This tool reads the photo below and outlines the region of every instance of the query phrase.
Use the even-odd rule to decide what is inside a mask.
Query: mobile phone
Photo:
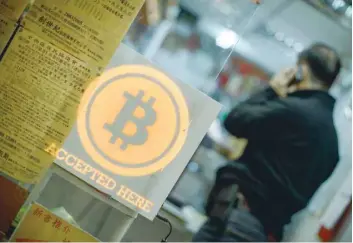
[[[303,79],[303,70],[301,66],[299,65],[297,68],[297,70],[292,80],[288,83],[288,87],[289,87],[296,84],[300,83]]]

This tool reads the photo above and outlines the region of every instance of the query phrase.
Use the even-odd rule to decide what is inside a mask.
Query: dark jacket
[[[316,90],[297,91],[284,98],[279,98],[272,88],[267,88],[243,103],[235,107],[226,119],[224,124],[226,129],[234,136],[248,139],[248,144],[242,156],[236,161],[230,163],[218,171],[216,184],[225,185],[235,183],[239,185],[239,190],[243,193],[252,212],[263,224],[267,232],[275,235],[279,240],[282,236],[283,226],[289,222],[292,215],[305,207],[314,193],[323,182],[327,179],[334,169],[339,159],[337,136],[333,120],[334,99],[327,92]]]

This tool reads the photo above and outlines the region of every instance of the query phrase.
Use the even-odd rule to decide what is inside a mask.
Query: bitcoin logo
[[[155,97],[151,97],[145,104],[142,100],[144,95],[144,91],[139,91],[139,93],[136,97],[127,92],[124,93],[125,98],[126,96],[127,101],[125,105],[121,111],[117,116],[113,124],[105,124],[105,129],[111,132],[112,136],[111,135],[110,143],[114,144],[118,138],[122,140],[122,143],[120,147],[123,150],[125,150],[129,144],[138,145],[144,144],[147,140],[148,136],[148,132],[146,128],[149,125],[154,125],[156,118],[156,114],[153,109],[153,105],[155,101]],[[135,124],[136,128],[136,132],[131,136],[124,134],[123,131],[125,126],[130,120]],[[134,116],[134,112],[138,107],[142,107],[145,112],[145,116],[142,118],[137,118]]]
[[[189,118],[188,108],[185,98],[177,85],[165,74],[153,68],[140,65],[127,65],[108,70],[89,86],[83,97],[79,108],[78,125],[78,132],[83,147],[95,162],[105,169],[117,175],[130,176],[142,176],[152,174],[161,170],[173,161],[183,146],[187,137]]]

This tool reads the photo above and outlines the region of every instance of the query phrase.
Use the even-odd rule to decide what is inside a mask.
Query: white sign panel
[[[57,148],[55,143],[48,148],[48,152],[55,153],[57,164],[99,190],[151,220],[155,217],[157,213],[212,123],[221,109],[221,105],[202,93],[181,82],[176,81],[159,69],[154,66],[142,56],[124,45],[121,45],[115,54],[107,70],[87,88],[80,105],[77,122],[62,148]]]

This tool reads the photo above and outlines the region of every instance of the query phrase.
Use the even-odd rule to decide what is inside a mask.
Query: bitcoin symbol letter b
[[[134,96],[127,92],[123,93],[126,99],[126,102],[120,113],[116,116],[115,121],[111,124],[105,124],[103,127],[111,133],[110,143],[114,145],[119,138],[122,142],[120,149],[124,150],[127,149],[128,145],[142,145],[147,141],[148,137],[148,132],[146,128],[154,124],[156,120],[156,113],[153,108],[153,105],[155,101],[155,97],[152,97],[146,102],[143,101],[144,91],[139,91],[138,95]],[[129,121],[135,125],[136,129],[134,134],[125,134],[124,130]],[[138,108],[142,108],[144,112],[144,117],[136,117],[134,113]]]

